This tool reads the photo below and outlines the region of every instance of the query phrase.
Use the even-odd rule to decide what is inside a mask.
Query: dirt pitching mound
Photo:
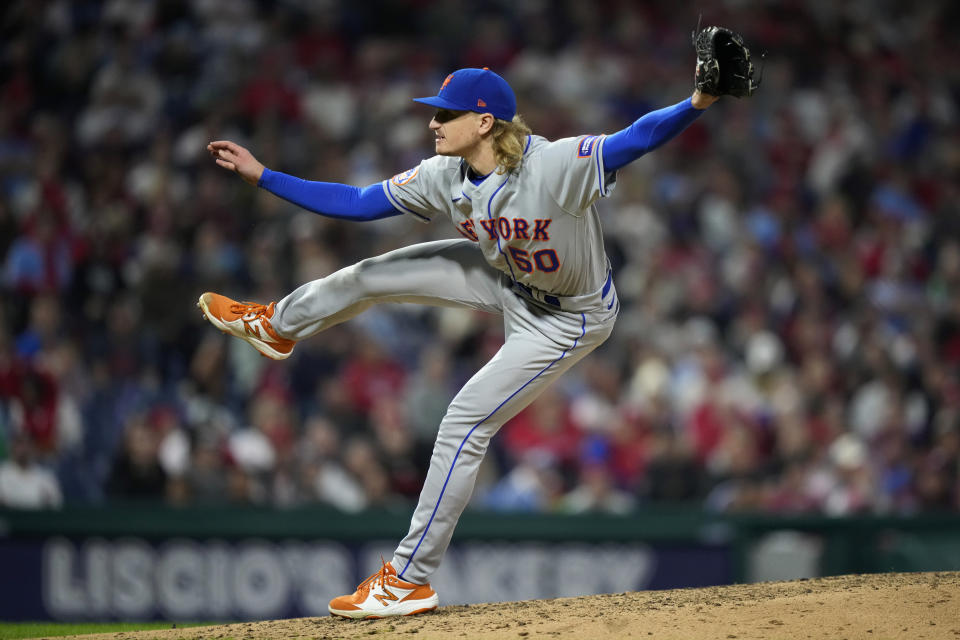
[[[792,639],[860,639],[911,638],[960,640],[960,572],[942,572],[846,576],[785,582],[660,591],[635,592],[523,602],[443,607],[431,613],[406,618],[363,621],[351,621],[326,617],[234,624],[210,627],[83,636],[83,640],[171,640],[193,638],[208,640],[295,639],[345,640],[374,638],[522,640],[537,638],[562,639],[598,639],[627,638],[656,640],[675,639],[719,640]]]

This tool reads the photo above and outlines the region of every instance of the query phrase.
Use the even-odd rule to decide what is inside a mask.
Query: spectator
[[[556,388],[549,388],[527,408],[506,424],[498,436],[498,444],[511,463],[537,458],[562,471],[574,473],[581,446],[583,433],[573,422],[568,402]]]
[[[107,485],[109,496],[119,499],[161,499],[164,495],[166,484],[166,475],[159,462],[158,450],[159,444],[157,435],[146,422],[145,416],[136,415],[131,417],[126,427],[122,449],[114,462]]]
[[[387,355],[383,348],[373,337],[361,336],[354,358],[345,364],[343,378],[347,393],[352,403],[353,410],[367,416],[372,409],[377,398],[382,395],[397,393],[403,387],[405,374],[402,366]]]
[[[595,462],[588,462],[581,467],[579,482],[576,487],[562,497],[559,506],[560,512],[575,514],[598,512],[623,515],[629,512],[634,508],[635,502],[631,495],[617,488],[609,470],[604,464]]]
[[[656,429],[652,435],[650,447],[650,459],[643,482],[642,495],[652,502],[691,502],[704,494],[706,479],[703,467],[698,464],[694,455],[693,448],[681,435],[668,428]]]
[[[35,459],[32,443],[28,437],[21,435],[14,438],[10,447],[10,458],[0,463],[0,505],[10,508],[21,509],[55,509],[62,506],[63,498],[57,478],[51,471],[41,466]]]
[[[444,415],[455,392],[454,386],[451,382],[452,370],[451,358],[447,350],[438,346],[432,346],[424,350],[417,371],[406,386],[406,418],[411,427],[415,440],[420,447],[431,451],[436,436],[437,426]]]
[[[227,469],[225,461],[225,455],[222,445],[215,438],[198,433],[190,452],[190,461],[185,475],[187,499],[195,504],[214,504],[222,501],[227,493]]]
[[[500,478],[495,484],[479,494],[475,502],[485,508],[500,511],[515,511],[544,512],[563,508],[564,494],[564,480],[556,467],[550,454],[542,451],[529,450],[519,458],[515,465]]]
[[[4,283],[7,288],[22,294],[31,294],[41,291],[51,291],[58,292],[66,288],[70,283],[73,268],[72,257],[66,238],[58,231],[51,212],[42,210],[28,222],[20,236],[13,242],[8,251],[4,271]]]

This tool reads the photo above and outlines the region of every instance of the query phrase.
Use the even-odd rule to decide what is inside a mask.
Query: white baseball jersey
[[[478,243],[488,263],[508,275],[513,282],[559,296],[578,296],[597,291],[607,278],[609,267],[604,248],[601,228],[595,202],[610,192],[615,185],[616,173],[603,170],[602,152],[605,136],[584,136],[551,142],[540,136],[528,136],[522,163],[517,170],[501,175],[493,173],[477,186],[467,176],[468,163],[458,157],[433,156],[417,166],[382,183],[390,203],[426,223],[438,215],[447,215],[462,235]]]

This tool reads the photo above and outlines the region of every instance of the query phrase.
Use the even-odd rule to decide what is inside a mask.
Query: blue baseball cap
[[[440,108],[458,111],[470,111],[480,113],[490,113],[497,119],[511,121],[516,113],[516,100],[514,92],[509,85],[502,77],[486,68],[481,69],[471,68],[460,69],[448,75],[441,86],[437,96],[413,99],[417,102]]]

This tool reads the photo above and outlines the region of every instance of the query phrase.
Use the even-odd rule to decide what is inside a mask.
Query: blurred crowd
[[[421,225],[404,216],[353,225],[312,215],[249,185],[211,163],[203,148],[210,139],[229,139],[248,146],[266,166],[302,177],[365,186],[412,167],[433,153],[427,113],[410,98],[433,94],[450,69],[488,65],[516,88],[521,112],[534,131],[549,138],[616,131],[651,109],[680,101],[691,93],[694,58],[689,36],[701,9],[672,1],[517,2],[165,0],[18,0],[0,12],[0,505],[39,507],[147,499],[178,505],[217,502],[287,506],[323,502],[350,511],[416,500],[439,421],[455,392],[502,344],[501,318],[461,311],[386,304],[298,345],[292,359],[278,364],[209,327],[194,304],[203,290],[264,302],[364,257],[418,241],[457,236],[450,224]],[[689,502],[715,510],[799,513],[909,513],[960,508],[960,53],[960,5],[946,0],[924,2],[727,0],[704,10],[703,20],[740,30],[756,52],[765,51],[762,89],[751,100],[722,99],[675,141],[621,170],[614,195],[599,204],[623,310],[611,339],[502,429],[484,463],[472,505],[486,509],[625,513],[651,502]]]

